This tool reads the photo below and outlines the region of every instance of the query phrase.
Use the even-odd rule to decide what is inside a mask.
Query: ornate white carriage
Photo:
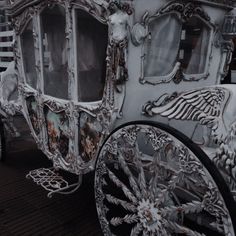
[[[235,85],[220,84],[231,75],[229,68],[234,48],[233,39],[236,32],[236,22],[232,0],[128,0],[124,1],[100,0],[11,0],[9,4],[9,12],[12,18],[15,32],[15,65],[18,81],[14,80],[14,72],[5,73],[12,80],[2,79],[2,92],[6,93],[1,99],[2,111],[6,117],[16,109],[22,112],[39,147],[53,163],[53,169],[40,169],[31,171],[28,176],[48,190],[50,196],[54,193],[71,193],[80,186],[82,174],[95,170],[95,196],[99,218],[104,235],[236,235],[236,202],[236,165],[235,140],[236,130]],[[60,169],[79,175],[78,183],[69,184],[54,173]],[[18,102],[9,102],[8,97],[16,86],[19,93]],[[233,63],[231,65],[233,82]]]

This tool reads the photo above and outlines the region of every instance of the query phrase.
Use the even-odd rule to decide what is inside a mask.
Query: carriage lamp
[[[231,10],[230,12],[226,13],[223,25],[222,34],[224,38],[229,40],[230,39],[234,39],[232,38],[236,37],[236,9]]]

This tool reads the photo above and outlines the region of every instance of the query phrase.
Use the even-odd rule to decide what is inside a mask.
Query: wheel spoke
[[[132,228],[130,236],[138,236],[142,230],[142,225],[139,223],[138,223]]]
[[[146,229],[145,228],[142,234],[142,236],[150,236],[150,231],[149,231]]]
[[[168,232],[167,231],[165,228],[162,228],[161,231],[161,235],[166,236],[170,236],[172,235]],[[153,235],[154,236],[156,236],[155,232]]]
[[[169,196],[169,191],[170,191],[176,188],[177,183],[178,184],[180,177],[181,173],[180,172],[176,174],[174,174],[172,175],[170,180],[169,180],[168,184],[165,189],[161,190],[161,192],[158,196],[156,200],[156,206],[158,206],[160,204],[165,202]]]
[[[185,204],[183,204],[179,206],[168,206],[162,209],[161,212],[163,217],[167,218],[172,217],[170,216],[174,214],[172,213],[183,213],[187,214],[192,213],[198,213],[202,211],[203,210],[202,206],[202,202],[196,201],[192,201],[192,202]]]
[[[120,161],[121,168],[122,168],[124,172],[127,176],[129,180],[130,185],[135,194],[138,199],[141,199],[141,193],[139,187],[138,189],[138,185],[134,178],[132,173],[127,165],[127,164],[122,154],[118,151],[119,156],[118,157],[119,163]]]
[[[214,228],[215,230],[216,228],[218,232],[222,234],[224,234],[224,224],[216,222],[212,222],[211,224],[210,222],[210,226]],[[225,226],[227,226],[228,222],[225,222]]]
[[[139,174],[138,179],[139,187],[143,196],[143,197],[147,197],[148,193],[147,195],[147,187],[145,175],[143,165],[141,161],[143,159],[140,156],[140,151],[138,146],[136,143],[135,148],[135,160],[136,166],[138,170]]]
[[[110,223],[114,226],[118,226],[124,223],[130,224],[137,223],[138,221],[138,216],[135,214],[131,214],[133,215],[124,215],[126,216],[122,218],[120,217],[113,217],[110,221]]]
[[[124,194],[128,199],[134,203],[137,203],[137,199],[125,185],[123,182],[118,179],[112,171],[108,169],[107,172],[109,177],[112,181],[117,187],[121,188]]]
[[[116,205],[120,205],[125,209],[132,212],[136,212],[136,206],[126,201],[122,200],[119,199],[109,194],[106,194],[105,196],[108,202],[113,204]]]
[[[159,151],[156,151],[154,155],[152,163],[151,162],[152,170],[153,174],[149,182],[149,190],[152,201],[153,199],[154,201],[157,194],[160,190],[158,187],[158,180],[160,180],[162,181],[170,176],[171,174],[172,178],[174,178],[173,176],[178,175],[178,174],[177,170],[174,169],[169,166],[168,163],[161,160],[161,155]],[[172,187],[172,189],[176,186],[170,187],[172,186],[169,186],[170,190]]]
[[[153,159],[152,166],[153,170],[152,168],[153,174],[151,180],[150,178],[149,186],[149,190],[151,199],[154,201],[158,190],[157,185],[158,187],[157,183],[159,172],[159,167],[157,163],[158,163],[159,156],[159,152],[155,152],[154,158]]]

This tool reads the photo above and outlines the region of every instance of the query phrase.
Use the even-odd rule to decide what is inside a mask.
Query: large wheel
[[[97,160],[95,176],[95,196],[98,215],[104,235],[141,235],[149,236],[160,235],[185,235],[198,236],[203,235],[216,236],[220,235],[235,236],[235,203],[224,181],[216,168],[205,153],[189,139],[178,131],[164,125],[148,122],[136,122],[124,125],[115,130],[107,139],[101,149]]]
[[[0,162],[5,161],[6,155],[6,148],[5,137],[4,130],[4,126],[1,120],[0,121],[0,161],[2,161]]]

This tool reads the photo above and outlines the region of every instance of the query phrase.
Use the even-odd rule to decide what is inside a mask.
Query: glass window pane
[[[44,77],[44,93],[59,98],[68,99],[68,76],[67,72],[68,62],[67,57],[66,36],[65,31],[66,27],[65,12],[64,8],[59,6],[55,6],[52,8],[48,8],[43,11],[41,15],[42,33],[43,41],[43,55]]]
[[[173,14],[169,14],[158,18],[150,22],[149,27],[149,35],[145,42],[145,52],[144,69],[145,77],[163,76],[169,74],[173,69],[176,63],[178,53],[179,45],[181,34],[181,22],[177,18],[177,16]]]
[[[35,66],[35,56],[34,43],[33,30],[33,26],[32,21],[30,21],[23,33],[21,35],[21,42],[23,61],[24,69],[25,73],[26,81],[29,85],[35,89],[36,89],[37,80],[37,76]]]
[[[210,28],[200,20],[200,19],[196,17],[192,17],[189,21],[183,24],[182,35],[181,42],[180,47],[179,60],[181,63],[183,70],[186,74],[200,74],[205,72],[206,61],[208,52],[208,49],[210,37]]]
[[[76,17],[77,21],[76,25],[77,29],[77,57],[78,79],[78,97],[79,101],[86,102],[97,101],[102,99],[103,92],[105,80],[106,70],[106,51],[108,39],[108,31],[107,26],[101,23],[97,20],[87,13],[77,9],[76,13]]]

